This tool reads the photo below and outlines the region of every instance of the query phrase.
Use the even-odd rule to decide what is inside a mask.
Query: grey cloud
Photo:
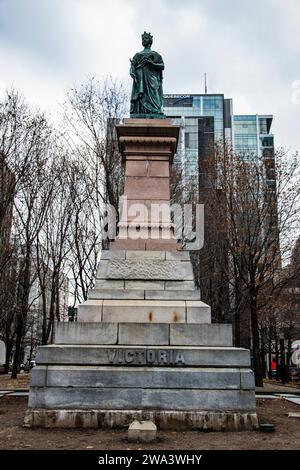
[[[300,79],[299,61],[300,47],[298,32],[300,13],[299,0],[142,0],[0,0],[0,59],[6,63],[1,78],[6,83],[13,82],[31,97],[34,88],[40,87],[38,95],[41,102],[55,101],[65,88],[94,74],[100,77],[110,74],[125,81],[130,88],[128,71],[129,59],[140,47],[140,34],[146,29],[154,34],[153,48],[162,54],[166,65],[164,85],[164,92],[200,93],[204,91],[203,76],[207,71],[209,92],[219,92],[235,98],[234,107],[237,113],[273,113],[277,144],[299,148],[298,126],[300,106],[292,103],[292,82]],[[39,75],[41,69],[47,71],[39,82]],[[12,61],[7,63],[7,57],[13,53]],[[18,67],[18,62],[22,62],[22,68]]]

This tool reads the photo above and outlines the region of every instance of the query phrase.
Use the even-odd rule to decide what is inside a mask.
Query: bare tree
[[[96,199],[99,209],[102,202],[111,204],[117,208],[119,196],[122,190],[122,171],[120,155],[118,151],[115,127],[124,117],[126,110],[126,95],[122,85],[110,78],[101,83],[92,78],[78,88],[72,89],[68,96],[68,102],[65,107],[65,118],[68,130],[68,143],[72,143],[82,161],[87,162],[88,173],[96,184]]]
[[[13,235],[16,240],[17,252],[16,254],[18,266],[18,282],[16,288],[17,295],[16,316],[16,334],[14,360],[12,374],[12,378],[16,377],[21,358],[21,353],[22,341],[24,337],[29,306],[29,295],[31,286],[33,281],[32,272],[32,264],[33,248],[37,235],[41,229],[47,211],[50,194],[44,171],[47,164],[47,160],[49,144],[49,139],[51,132],[43,114],[35,114],[34,120],[35,126],[33,130],[34,134],[34,141],[31,146],[28,171],[24,177],[20,181],[19,187],[14,200]]]
[[[119,198],[123,188],[123,173],[121,159],[118,149],[115,127],[124,117],[126,110],[126,95],[122,86],[110,78],[101,83],[92,78],[78,88],[72,89],[68,96],[68,100],[64,109],[64,115],[66,126],[66,141],[73,154],[72,163],[69,167],[69,181],[74,210],[70,230],[71,250],[69,254],[69,263],[74,289],[74,297],[73,304],[85,300],[89,289],[93,286],[98,260],[98,256],[101,246],[107,247],[106,241],[101,239],[104,220],[105,206],[108,203],[118,208]]]
[[[228,263],[222,262],[222,268],[227,270],[226,276],[232,295],[231,304],[234,310],[235,329],[239,332],[241,328],[241,319],[245,319],[245,308],[250,320],[254,369],[255,371],[256,385],[261,386],[263,374],[260,347],[259,318],[266,310],[274,307],[274,299],[277,298],[287,281],[281,274],[282,259],[287,257],[290,252],[290,241],[289,234],[298,224],[298,212],[300,195],[299,174],[300,167],[296,157],[288,160],[282,151],[274,155],[265,155],[261,158],[247,160],[240,157],[229,150],[225,152],[216,148],[215,159],[208,173],[210,182],[209,212],[215,216],[215,227],[222,236],[222,248],[228,257]]]
[[[0,105],[0,131],[1,183],[0,236],[1,250],[0,260],[1,266],[0,273],[0,326],[1,336],[5,341],[7,350],[6,359],[6,368],[8,372],[8,362],[14,345],[15,351],[14,377],[17,370],[21,352],[21,346],[28,307],[28,291],[30,284],[30,264],[31,248],[33,241],[33,234],[40,226],[42,217],[33,217],[34,210],[39,204],[42,208],[44,200],[39,199],[40,191],[40,183],[43,177],[42,170],[45,161],[49,138],[51,132],[44,115],[40,111],[31,109],[17,92],[10,90]]]
[[[39,286],[41,298],[42,318],[42,324],[41,343],[46,345],[49,340],[53,341],[54,327],[54,321],[60,321],[62,312],[60,312],[60,294],[65,278],[65,271],[67,267],[67,258],[72,246],[74,240],[70,240],[71,232],[70,223],[71,223],[74,210],[74,206],[70,189],[69,172],[69,167],[71,164],[69,156],[65,149],[61,148],[56,141],[51,163],[46,170],[49,183],[48,188],[49,194],[48,205],[41,229],[36,234],[36,257],[34,258],[35,266],[39,281]]]

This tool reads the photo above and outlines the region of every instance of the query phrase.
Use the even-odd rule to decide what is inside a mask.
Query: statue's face
[[[152,42],[151,38],[148,36],[142,36],[142,43],[143,47],[147,47],[149,44],[151,47]]]

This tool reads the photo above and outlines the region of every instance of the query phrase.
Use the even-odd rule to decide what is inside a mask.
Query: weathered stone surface
[[[240,390],[207,390],[185,389],[180,390],[172,389],[112,388],[93,388],[49,387],[44,388],[32,387],[29,399],[29,408],[79,409],[93,409],[97,408],[108,409],[125,409],[130,410],[135,409],[180,410],[196,411],[200,409],[212,411],[222,410],[245,411],[255,411],[255,396],[254,391]]]
[[[241,388],[243,389],[250,390],[255,388],[255,381],[254,374],[252,370],[241,371]]]
[[[141,260],[146,259],[154,259],[165,260],[166,256],[166,252],[164,251],[141,251],[127,250],[126,253],[126,259],[137,259]]]
[[[33,387],[45,387],[46,385],[46,378],[47,368],[48,367],[39,365],[39,366],[34,367],[31,371],[31,378],[30,385]]]
[[[125,287],[125,281],[123,280],[96,280],[95,283],[95,289],[114,289],[112,290],[119,289],[124,289]]]
[[[166,281],[165,284],[165,289],[168,290],[195,290],[195,286],[194,281]]]
[[[189,251],[185,251],[169,252],[167,250],[166,255],[166,260],[185,261],[190,261],[190,256]]]
[[[200,346],[232,346],[232,325],[226,324],[177,324],[179,325],[172,324],[170,327],[170,345]]]
[[[181,247],[179,243],[177,243],[175,239],[173,240],[165,240],[161,239],[159,240],[151,239],[147,239],[146,242],[145,246],[146,250],[159,250],[172,251],[176,251],[180,249]]]
[[[153,177],[149,178],[145,177],[126,177],[125,182],[125,193],[128,199],[136,199],[140,198],[142,200],[153,199],[151,200],[170,199],[169,178],[165,177],[161,178]]]
[[[141,289],[145,290],[147,289],[164,290],[164,281],[149,281],[145,280],[143,281],[135,280],[131,280],[129,281],[125,281],[125,289],[133,290],[134,289]]]
[[[200,300],[200,290],[189,291],[185,290],[185,291],[181,290],[175,291],[177,290],[170,291],[172,290],[154,290],[150,289],[152,290],[145,290],[145,299],[152,300],[150,299],[163,300]]]
[[[61,428],[98,428],[98,422],[99,410],[65,410],[27,409],[24,420],[24,427]]]
[[[108,269],[105,265],[101,270],[98,268],[97,278],[120,279],[125,279],[148,280],[154,279],[157,280],[194,280],[191,262],[187,261],[169,261],[145,259],[146,260],[122,260],[114,259],[109,262]]]
[[[119,260],[118,258],[114,260],[107,260],[101,259],[98,265],[97,269],[97,273],[96,278],[99,279],[105,279],[107,278],[107,274],[108,268],[110,265],[112,261],[114,261],[118,263],[122,263],[122,261],[124,262],[125,260]]]
[[[143,290],[137,288],[135,289],[130,289],[125,288],[127,289],[118,289],[114,290],[110,289],[93,289],[89,291],[88,298],[91,299],[116,299],[114,300],[121,299],[137,299],[135,300],[141,299],[139,300],[144,299],[145,295]]]
[[[125,259],[125,250],[102,250],[101,253],[101,260],[108,260],[117,258],[118,259]]]
[[[102,410],[97,408],[88,410],[71,410],[65,409],[61,410],[55,409],[51,410],[43,409],[28,409],[25,416],[24,427],[37,427],[54,428],[58,427],[69,428],[96,428],[100,427],[105,429],[118,428],[128,428],[133,419],[142,420],[150,419],[154,421],[159,429],[164,430],[184,431],[193,430],[220,431],[249,431],[259,429],[257,414],[254,412],[221,412],[204,411],[134,410]]]
[[[169,177],[170,173],[170,167],[169,162],[165,161],[161,161],[157,162],[155,161],[150,161],[148,165],[148,173],[149,177]]]
[[[79,305],[78,308],[77,318],[78,322],[91,322],[95,321],[101,322],[102,318],[103,300],[96,300],[92,299],[94,300],[88,300]]]
[[[104,345],[109,344],[116,344],[118,340],[118,325],[115,323],[92,323],[80,322],[57,322],[55,329],[55,344],[71,344],[75,345],[80,344],[88,344],[92,345],[96,344],[100,344]]]
[[[135,250],[133,249],[140,250],[145,250],[146,248],[146,240],[141,239],[135,240],[125,240],[117,239],[113,241],[112,241],[110,245],[111,250],[118,250],[122,249],[127,250]]]
[[[210,306],[209,306],[203,302],[199,301],[186,301],[187,312],[187,316],[186,319],[187,323],[211,323],[211,311]]]
[[[180,369],[172,367],[127,367],[121,366],[117,368],[113,366],[109,367],[93,366],[72,366],[48,366],[46,383],[48,387],[74,387],[103,388],[115,387],[122,388],[179,389],[238,390],[240,387],[241,373],[241,369],[225,368],[182,368]],[[39,381],[38,386],[43,385]],[[254,389],[253,386],[246,389]]]
[[[107,365],[113,364],[119,366],[126,365],[147,365],[145,364],[160,366],[174,365],[176,357],[180,354],[184,359],[185,367],[250,367],[250,354],[248,350],[240,348],[220,347],[203,347],[149,346],[142,347],[138,346],[134,347],[130,346],[76,345],[49,345],[49,346],[38,347],[36,359],[38,365],[50,364]]]
[[[156,440],[157,426],[151,421],[140,421],[134,420],[130,425],[128,429],[128,442],[152,442]]]
[[[119,326],[118,344],[122,345],[169,345],[169,325],[167,324],[124,323],[120,323]]]
[[[125,176],[147,176],[148,165],[146,160],[140,161],[136,161],[132,160],[134,161],[127,161],[126,163],[126,167]]]
[[[181,301],[167,301],[145,300],[103,300],[103,322],[112,322],[157,323],[182,323],[186,321],[185,302]]]

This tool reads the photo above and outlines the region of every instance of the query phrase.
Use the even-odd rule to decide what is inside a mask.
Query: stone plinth
[[[165,232],[172,235],[169,209],[169,187],[170,167],[177,144],[178,128],[166,120],[125,120],[124,125],[118,127],[119,144],[126,170],[125,194],[128,198],[126,217],[121,222],[119,238],[114,242],[112,250],[102,251],[94,288],[90,290],[87,301],[78,306],[78,321],[74,323],[60,323],[56,325],[55,344],[39,347],[36,359],[37,365],[33,370],[28,409],[25,419],[25,426],[101,428],[127,427],[134,421],[152,421],[160,429],[186,430],[191,429],[223,431],[258,429],[255,402],[254,378],[250,366],[249,350],[232,347],[232,330],[229,324],[211,324],[211,308],[201,301],[200,292],[195,286],[192,266],[188,252],[180,250],[176,241],[172,236],[165,240],[161,237]],[[133,204],[141,202],[147,207],[163,200],[168,208],[156,222],[160,237],[155,240],[149,238],[154,223],[148,212],[142,212],[138,221],[131,218],[130,210]],[[138,223],[145,237],[134,240],[127,237]]]
[[[119,226],[119,233],[117,239],[111,243],[111,249],[144,250],[176,250],[180,248],[174,237],[174,230],[170,217],[170,171],[177,145],[179,133],[179,126],[172,125],[169,119],[155,119],[151,120],[141,119],[125,119],[124,124],[117,126],[119,146],[125,168],[125,182],[124,195]]]

